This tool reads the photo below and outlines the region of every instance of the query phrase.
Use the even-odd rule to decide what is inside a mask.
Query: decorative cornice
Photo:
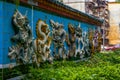
[[[61,16],[73,19],[79,21],[85,22],[91,24],[99,26],[101,26],[103,22],[103,20],[98,19],[90,15],[77,10],[65,5],[64,4],[54,0],[34,0],[34,2],[32,2],[37,4],[33,6],[35,6],[43,10],[50,11],[48,12],[54,13]],[[28,0],[20,0],[20,2],[26,4],[31,5],[33,4],[30,4]]]

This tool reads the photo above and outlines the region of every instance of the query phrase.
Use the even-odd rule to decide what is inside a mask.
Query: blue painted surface
[[[3,17],[2,19],[2,14],[3,8],[2,7],[3,3],[1,1],[0,4],[0,42],[2,42],[2,23],[3,23],[2,21]]]
[[[2,9],[3,4],[4,3],[0,2],[0,64],[4,63],[3,62],[2,58],[3,60],[3,50],[2,45],[3,47],[2,42],[2,37],[3,35],[2,36],[3,31],[2,30],[3,26],[2,25],[3,21],[1,20],[3,19],[2,16],[3,7]]]
[[[3,53],[3,60],[4,58],[3,63],[3,64],[7,64],[11,62],[10,61],[8,57],[7,58],[8,52],[8,47],[12,46],[13,44],[10,39],[12,39],[10,38],[14,35],[14,31],[12,27],[11,20],[14,13],[14,11],[16,7],[16,6],[10,3],[4,3],[4,10],[2,11],[4,14],[3,13],[4,19],[3,27],[4,25],[3,32],[4,32],[3,37],[4,35],[3,42],[4,46],[1,48],[5,48],[3,50],[4,55]],[[32,30],[34,34],[33,33],[34,38],[36,38],[36,34],[35,29],[36,31],[35,27],[36,29],[36,23],[38,20],[39,19],[46,20],[46,23],[50,26],[50,30],[51,28],[49,20],[51,19],[55,21],[56,22],[62,23],[64,24],[64,28],[66,31],[67,33],[68,31],[68,23],[73,23],[71,24],[78,25],[79,23],[79,22],[71,19],[65,18],[58,16],[47,13],[40,11],[34,10],[33,13],[34,13],[33,24],[33,30]],[[26,14],[25,13],[27,10],[28,12],[27,16],[30,22],[30,26],[32,27],[32,23],[31,19],[32,20],[31,18],[32,14],[32,10],[29,8],[21,6],[19,6],[18,9],[22,14]],[[81,26],[82,30],[86,32],[88,32],[88,28],[96,29],[95,28],[95,26],[91,25],[86,23],[80,22]],[[67,43],[64,43],[66,46],[65,46],[67,50],[68,48],[66,44]],[[51,45],[51,52],[53,48],[53,45]],[[0,62],[1,64],[1,59]],[[0,22],[1,24],[1,20]]]
[[[2,9],[3,5],[3,2],[0,2],[0,18],[2,15],[2,11],[3,7]]]

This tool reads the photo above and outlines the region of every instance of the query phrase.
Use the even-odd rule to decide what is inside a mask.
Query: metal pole
[[[33,10],[34,10],[32,5],[32,14],[31,18],[32,22],[31,20],[32,24],[32,33],[33,33],[34,29],[33,31],[33,19],[34,15]],[[33,34],[32,34],[32,35],[33,35]]]

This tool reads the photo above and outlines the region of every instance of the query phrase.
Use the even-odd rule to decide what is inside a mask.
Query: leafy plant
[[[94,57],[84,61],[81,61],[77,62],[72,60],[68,61],[55,61],[53,64],[43,63],[39,69],[38,69],[31,67],[30,66],[30,70],[29,72],[31,73],[27,74],[27,76],[23,79],[28,80],[119,80],[120,78],[119,73],[120,75],[120,56],[119,58],[120,54],[119,51],[120,50],[108,53],[97,53],[93,56]]]

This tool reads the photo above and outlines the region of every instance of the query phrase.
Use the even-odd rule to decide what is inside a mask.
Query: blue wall
[[[1,7],[3,7],[3,3],[1,1],[0,3],[0,64],[2,64],[3,60],[2,61],[3,55],[2,57],[3,53],[3,47],[2,49],[3,44],[2,46],[3,42],[2,38],[3,36],[3,29],[2,31],[3,27],[2,24],[3,26],[3,19],[2,21],[3,17],[3,13],[2,15],[3,8]]]
[[[2,48],[3,48],[3,52],[4,53],[0,52],[0,55],[3,54],[3,59],[4,57],[3,64],[7,64],[11,62],[10,61],[8,57],[7,58],[8,52],[8,47],[12,46],[13,43],[12,43],[10,39],[11,39],[11,38],[14,34],[14,32],[11,22],[12,17],[16,8],[16,5],[9,3],[4,3],[3,9],[5,10],[2,10],[2,13],[4,13],[3,16],[4,21],[3,26],[4,27],[3,30],[4,34],[2,35],[4,36],[3,39],[3,44],[4,44]],[[64,28],[67,32],[68,30],[68,23],[72,23],[73,24],[78,25],[79,22],[71,19],[61,17],[47,13],[40,11],[34,10],[33,12],[34,16],[33,21],[33,30],[32,30],[34,34],[33,33],[34,37],[35,38],[36,38],[36,34],[35,30],[36,26],[36,21],[37,23],[38,19],[46,20],[46,23],[50,26],[50,30],[51,28],[49,20],[51,19],[55,21],[56,22],[62,23],[64,24]],[[30,22],[30,26],[32,27],[32,16],[31,18],[32,14],[32,9],[26,7],[20,6],[19,5],[18,9],[22,14],[26,14],[25,13],[27,10],[28,12],[27,16]],[[84,33],[85,30],[87,33],[88,29],[89,28],[95,29],[96,27],[92,25],[86,23],[80,22],[81,23],[81,27]],[[1,6],[2,2],[0,2],[0,12],[1,10]],[[0,19],[0,26],[2,22],[1,19],[0,17]],[[2,36],[0,32],[0,37]],[[1,41],[2,41],[1,37],[0,40]],[[0,63],[1,65],[1,61],[0,59]],[[51,48],[52,50],[52,45]],[[67,50],[67,45],[66,48]],[[1,13],[0,15],[1,17]],[[0,58],[1,60],[1,56]]]

